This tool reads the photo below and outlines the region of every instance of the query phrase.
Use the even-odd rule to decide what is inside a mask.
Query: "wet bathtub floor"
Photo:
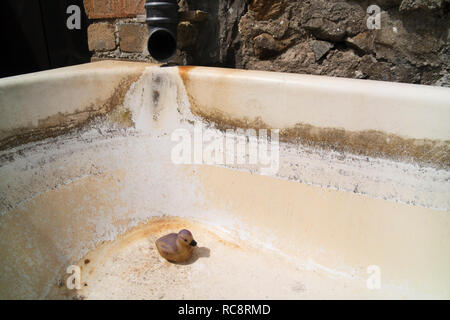
[[[84,257],[79,263],[81,270],[81,288],[76,294],[78,299],[298,299],[343,297],[344,298],[362,298],[370,293],[359,280],[356,286],[354,282],[346,279],[333,279],[313,270],[302,270],[278,254],[231,241],[204,225],[176,219],[156,219],[127,233],[114,242],[104,243]],[[185,227],[192,231],[198,244],[191,259],[183,264],[169,263],[159,255],[154,243],[158,237],[170,232],[175,232]]]

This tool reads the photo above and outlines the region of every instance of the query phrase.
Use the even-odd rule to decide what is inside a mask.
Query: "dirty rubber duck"
[[[170,262],[183,262],[189,259],[191,256],[197,243],[193,238],[192,233],[188,230],[184,229],[176,233],[171,233],[164,236],[156,240],[155,244],[161,256]]]

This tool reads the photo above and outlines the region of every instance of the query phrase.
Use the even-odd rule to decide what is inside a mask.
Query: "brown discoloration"
[[[188,80],[188,75],[191,70],[196,68],[193,66],[179,66],[178,68],[179,74],[185,84]]]
[[[426,139],[418,139],[406,138],[396,135],[373,130],[355,132],[349,131],[339,128],[325,128],[317,127],[307,124],[298,123],[295,127],[287,128],[280,130],[280,142],[299,143],[342,152],[349,152],[355,154],[374,157],[386,157],[406,161],[415,161],[421,164],[432,165],[446,169],[450,168],[450,141],[442,141]],[[242,128],[243,129],[272,129],[260,118],[250,119],[244,118],[242,119],[232,118],[218,110],[210,111],[207,112],[196,105],[193,98],[189,96],[191,103],[191,109],[194,114],[201,117],[211,125],[221,130]]]
[[[235,249],[240,249],[241,247],[237,244],[232,242],[228,242],[223,240],[219,238],[217,241],[224,245],[224,246],[229,247]]]
[[[191,104],[191,111],[196,115],[201,117],[210,125],[215,127],[220,130],[224,131],[228,129],[236,129],[240,128],[245,129],[271,129],[268,125],[262,121],[260,117],[253,119],[249,119],[245,117],[241,119],[235,118],[231,118],[227,116],[222,112],[218,110],[215,110],[210,112],[206,112],[194,104]]]
[[[374,157],[386,157],[406,161],[415,161],[421,164],[436,166],[445,169],[450,168],[450,141],[407,138],[374,130],[370,130],[354,132],[339,128],[330,128],[316,127],[309,124],[299,123],[293,127],[280,129],[280,142],[300,143],[341,152],[349,152],[355,154]],[[187,91],[192,113],[202,118],[211,125],[223,131],[230,129],[272,129],[261,118],[257,117],[252,119],[244,118],[234,118],[217,109],[205,110],[197,104],[194,97]],[[186,88],[189,88],[189,72],[193,67],[179,67],[179,73]]]
[[[126,128],[133,127],[134,123],[132,119],[132,112],[124,107],[120,107],[115,109],[110,113],[109,114],[109,120],[117,125],[122,128]]]
[[[328,148],[342,152],[349,152],[361,155],[376,157],[382,156],[402,160],[413,160],[423,164],[435,165],[446,169],[450,168],[450,141],[441,141],[426,139],[420,139],[406,138],[396,135],[373,130],[354,132],[336,128],[318,128],[308,124],[298,124],[294,127],[280,131],[281,140],[286,141],[301,142],[324,148]]]
[[[133,125],[131,119],[131,113],[122,107],[125,96],[131,84],[137,81],[141,75],[141,71],[128,76],[121,81],[115,90],[113,95],[100,106],[92,104],[81,110],[68,114],[59,113],[39,121],[37,127],[26,127],[4,132],[0,132],[0,151],[24,144],[58,136],[66,133],[74,129],[81,128],[92,120],[101,116],[105,116],[110,115],[109,120],[122,126],[129,127]]]

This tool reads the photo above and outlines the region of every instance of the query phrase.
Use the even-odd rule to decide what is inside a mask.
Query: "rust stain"
[[[177,232],[181,229],[187,228],[193,230],[195,236],[199,242],[199,246],[194,252],[193,261],[188,262],[188,264],[195,263],[196,260],[202,257],[209,257],[209,255],[202,255],[201,251],[209,253],[210,249],[208,247],[213,246],[211,242],[233,249],[247,251],[249,248],[242,247],[238,244],[223,238],[212,230],[206,225],[197,221],[179,217],[161,215],[163,216],[154,217],[131,228],[126,232],[120,235],[113,241],[105,241],[92,248],[88,255],[79,260],[76,264],[82,268],[82,289],[78,290],[70,290],[64,285],[69,275],[65,273],[65,267],[60,270],[61,276],[60,280],[56,282],[48,296],[54,299],[81,299],[85,293],[84,289],[93,286],[88,277],[95,276],[99,266],[102,266],[105,262],[118,256],[125,249],[134,244],[144,240],[144,243],[141,242],[140,247],[148,246],[148,255],[142,265],[133,266],[126,272],[134,274],[139,278],[145,273],[150,274],[162,268],[167,268],[168,263],[164,260],[159,258],[154,242],[160,235],[172,232]],[[86,259],[92,262],[87,265],[85,263]]]
[[[191,70],[197,68],[194,66],[179,66],[178,68],[179,74],[185,84],[186,84],[189,78],[188,77],[189,73]]]
[[[241,249],[241,248],[238,244],[226,241],[222,239],[219,238],[216,240],[225,246],[228,247],[235,249]]]
[[[109,242],[103,243],[94,249],[109,247],[110,252],[120,250],[141,239],[150,239],[155,240],[159,237],[168,233],[176,233],[183,229],[197,229],[201,227],[202,232],[207,232],[209,236],[222,244],[231,248],[240,249],[239,245],[235,243],[227,241],[221,238],[213,232],[208,230],[203,224],[195,221],[191,221],[186,219],[173,216],[161,216],[157,217],[154,217],[131,228],[125,233],[118,236],[113,243]],[[194,234],[194,238],[196,238],[196,234]]]

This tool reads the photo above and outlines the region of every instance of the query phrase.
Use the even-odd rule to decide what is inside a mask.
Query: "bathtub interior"
[[[258,74],[199,68],[191,70],[118,62],[102,62],[8,79],[0,84],[1,110],[5,116],[1,122],[0,210],[0,295],[1,299],[32,298],[68,298],[87,299],[110,298],[184,299],[235,298],[448,298],[450,294],[449,188],[447,120],[446,89],[429,92],[425,88],[410,117],[423,117],[421,105],[432,109],[430,119],[413,131],[401,120],[404,107],[398,92],[390,93],[395,108],[384,122],[376,122],[373,130],[424,141],[441,141],[430,150],[441,150],[443,156],[423,158],[433,163],[332,149],[281,138],[278,172],[265,175],[259,167],[246,164],[175,164],[171,153],[178,142],[172,139],[172,132],[181,129],[193,133],[196,126],[219,133],[238,119],[243,126],[259,128],[263,122],[270,128],[292,127],[296,100],[305,101],[301,109],[314,103],[308,95],[317,95],[314,81],[322,82],[343,106],[354,107],[344,98],[348,93],[333,87],[336,79],[313,77],[304,85],[304,78],[270,73]],[[170,264],[157,255],[153,243],[157,236],[189,227],[200,245],[191,261],[184,264]],[[370,114],[349,124],[341,119],[303,110],[299,116],[311,125],[343,128],[348,131],[369,130]],[[81,289],[69,290],[66,286],[69,265],[81,267]],[[267,90],[267,85],[280,106],[275,111],[257,101]],[[381,288],[371,290],[367,284],[373,274],[370,265],[380,269]],[[359,103],[375,103],[357,82],[351,82],[359,93]],[[427,106],[427,94],[434,97],[433,108]],[[233,122],[224,120],[224,112],[233,115]],[[380,83],[368,83],[374,91]]]

